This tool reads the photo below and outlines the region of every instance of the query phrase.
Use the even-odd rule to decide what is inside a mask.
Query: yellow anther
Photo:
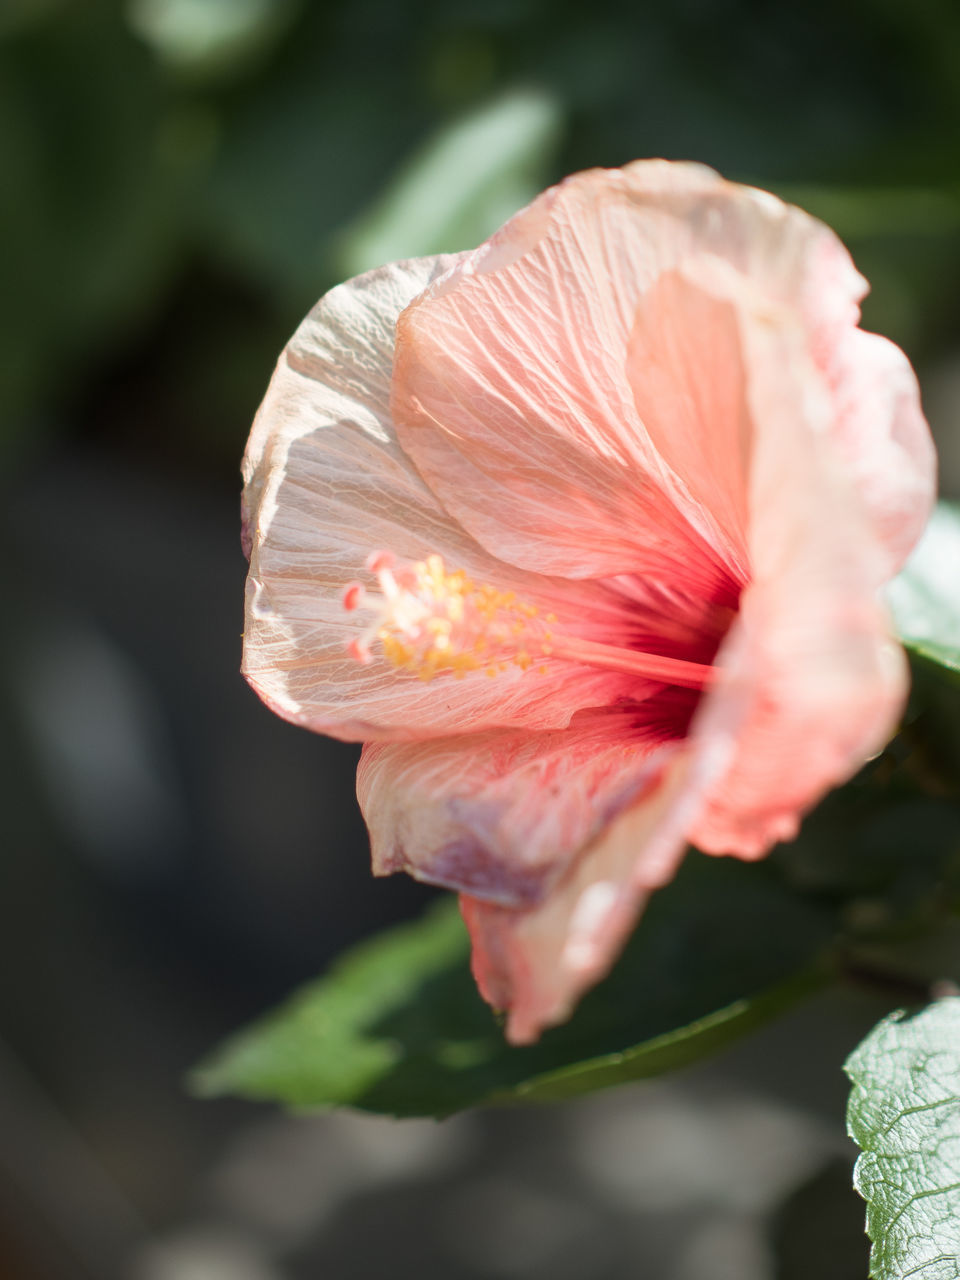
[[[368,562],[368,568],[377,575],[383,595],[368,592],[359,584],[351,584],[344,597],[347,608],[376,607],[381,617],[352,647],[361,661],[371,661],[370,641],[379,640],[383,655],[391,664],[428,680],[439,673],[452,673],[461,678],[468,672],[481,669],[495,675],[512,663],[525,669],[531,664],[527,646],[540,638],[530,625],[538,615],[537,608],[518,600],[513,591],[501,591],[488,584],[475,584],[463,570],[447,572],[441,556],[435,554],[395,572],[391,555],[376,552]]]
[[[604,668],[643,679],[701,689],[713,676],[713,668],[683,659],[645,653],[551,630],[558,619],[551,611],[542,620],[537,607],[518,599],[514,591],[501,591],[489,584],[475,584],[462,569],[448,574],[441,556],[436,554],[394,570],[394,557],[388,552],[373,552],[365,567],[377,577],[381,590],[379,596],[353,581],[344,588],[343,599],[345,610],[373,609],[377,616],[368,628],[349,642],[348,650],[359,663],[373,662],[372,642],[379,642],[382,656],[395,667],[429,682],[437,674],[452,674],[457,678],[482,669],[491,678],[512,665],[524,671],[533,667],[543,675],[549,670],[544,657]]]

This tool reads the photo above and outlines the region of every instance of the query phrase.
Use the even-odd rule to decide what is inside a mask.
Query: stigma
[[[441,674],[462,678],[480,669],[492,678],[512,666],[546,672],[549,660],[563,660],[619,671],[675,685],[701,688],[712,678],[715,668],[683,660],[655,655],[562,634],[555,613],[542,614],[537,607],[518,598],[516,593],[473,581],[463,570],[448,571],[440,554],[431,554],[425,560],[398,565],[392,552],[377,551],[367,558],[366,567],[376,578],[379,591],[368,591],[360,582],[350,582],[341,592],[345,611],[368,610],[373,616],[364,631],[347,646],[352,658],[365,665],[374,662],[377,651],[393,667],[428,681]]]

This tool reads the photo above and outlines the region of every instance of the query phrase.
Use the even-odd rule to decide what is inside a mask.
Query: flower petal
[[[640,302],[627,367],[644,420],[667,460],[683,474],[691,493],[742,540],[752,579],[719,660],[729,677],[705,698],[694,737],[724,733],[737,750],[730,771],[693,835],[706,850],[758,857],[776,841],[794,835],[801,816],[827,789],[848,777],[888,737],[903,699],[904,672],[876,591],[886,574],[887,550],[861,500],[864,490],[841,451],[831,389],[815,362],[801,314],[771,303],[725,262],[704,256],[662,275]],[[872,338],[859,334],[872,352]]]
[[[640,423],[623,367],[637,299],[665,265],[670,266],[690,233],[667,212],[648,202],[644,178],[621,171],[591,171],[554,188],[508,224],[487,246],[468,256],[405,311],[399,322],[392,404],[399,440],[445,505],[482,544],[502,559],[545,573],[574,577],[601,576],[630,572],[684,582],[704,598],[735,596],[738,572],[703,521],[699,507],[678,489]],[[679,165],[676,179],[683,191],[692,172],[698,182],[717,180]],[[658,179],[666,183],[668,172],[654,165]]]
[[[416,560],[438,551],[449,565],[558,616],[558,626],[604,640],[628,632],[665,637],[664,651],[696,657],[703,605],[688,595],[627,592],[627,587],[546,579],[496,561],[449,517],[394,438],[388,406],[396,318],[408,301],[449,265],[450,258],[395,264],[338,287],[321,300],[297,331],[280,360],[253,429],[244,462],[245,542],[250,553],[243,672],[265,702],[286,719],[348,740],[439,735],[494,726],[562,727],[578,709],[645,694],[637,679],[547,659],[546,674],[510,667],[492,680],[482,671],[425,682],[380,660],[364,667],[348,655],[347,644],[365,627],[365,615],[343,610],[343,586],[363,575],[368,553],[386,547],[403,559]]]
[[[753,857],[795,834],[801,815],[830,787],[846,779],[888,737],[904,697],[903,655],[891,641],[876,589],[883,577],[884,553],[835,453],[829,388],[812,361],[804,328],[790,311],[768,307],[726,272],[701,263],[697,282],[680,272],[667,273],[647,297],[638,323],[651,363],[637,398],[654,386],[674,408],[690,410],[689,428],[699,411],[700,371],[686,357],[700,350],[707,378],[720,377],[713,427],[736,445],[726,495],[740,490],[752,580],[719,658],[722,676],[703,698],[686,744],[651,755],[647,768],[661,771],[656,783],[577,856],[540,902],[520,908],[465,895],[462,907],[474,941],[474,972],[488,1001],[509,1011],[508,1035],[519,1044],[536,1038],[543,1026],[563,1019],[581,993],[607,971],[650,891],[671,878],[688,837],[708,852]],[[693,468],[690,487],[709,502],[710,474]]]
[[[546,572],[578,577],[634,570],[668,579],[690,569],[695,556],[704,593],[723,577],[719,564],[743,580],[742,501],[727,465],[714,475],[709,504],[690,469],[704,477],[702,460],[666,429],[669,411],[659,402],[659,426],[645,417],[656,397],[637,405],[622,373],[637,305],[663,272],[712,257],[723,261],[759,294],[802,315],[812,356],[832,389],[839,451],[895,570],[924,526],[933,490],[934,460],[911,369],[896,348],[855,329],[866,286],[842,244],[826,226],[769,194],[729,183],[700,166],[639,162],[618,171],[586,171],[545,193],[473,254],[465,255],[401,317],[393,404],[400,438],[439,497],[479,540],[499,557]],[[716,350],[712,370],[723,373]]]
[[[495,1008],[508,1010],[507,1037],[515,1044],[531,1043],[545,1027],[565,1020],[582,993],[607,973],[652,891],[672,879],[686,846],[685,831],[700,788],[691,776],[690,758],[686,750],[667,747],[653,753],[647,761],[647,789],[576,860],[540,904],[525,910],[498,905],[469,894],[461,897],[461,907],[473,941],[473,970],[482,994]]]
[[[886,552],[885,576],[892,577],[902,567],[920,536],[932,511],[936,495],[936,452],[921,406],[916,376],[904,353],[885,337],[852,328],[834,346],[826,372],[832,386],[836,413],[834,435],[840,455],[863,503],[875,535]]]
[[[893,642],[878,590],[885,576],[886,554],[840,460],[831,430],[833,407],[826,384],[811,360],[804,333],[785,315],[741,305],[739,315],[748,404],[753,433],[749,488],[750,554],[754,577],[741,599],[740,613],[717,659],[727,676],[703,700],[692,730],[693,749],[725,739],[732,760],[690,833],[692,841],[707,852],[759,857],[777,841],[794,837],[801,817],[829,788],[842,783],[882,746],[893,731],[906,694],[906,667],[901,649]]]
[[[544,897],[575,856],[650,786],[649,757],[660,746],[683,736],[696,698],[690,692],[669,690],[643,704],[642,711],[616,708],[579,713],[567,728],[557,732],[499,731],[418,742],[381,743],[365,747],[358,773],[358,798],[370,832],[374,871],[381,875],[403,870],[422,880],[467,892],[484,900],[512,906],[528,906]]]
[[[748,505],[746,483],[751,447],[749,418],[744,412],[743,372],[735,324],[724,322],[722,305],[705,290],[686,289],[680,281],[716,279],[719,262],[706,256],[685,261],[682,272],[665,271],[640,300],[628,350],[627,367],[639,414],[653,442],[695,500],[705,505],[719,534],[731,539],[738,563],[750,564],[747,548]],[[830,318],[829,283],[837,294],[837,282],[823,280],[828,299],[822,316],[805,318],[813,327],[810,352],[832,395],[831,421],[826,428],[884,557],[884,576],[894,575],[921,534],[935,499],[936,454],[920,406],[917,380],[904,354],[885,338],[855,328],[848,293],[833,297],[833,308],[845,316]]]
[[[724,266],[717,260],[706,257],[688,262],[682,272],[674,268],[661,273],[639,301],[626,354],[626,372],[643,425],[662,457],[682,480],[687,491],[709,514],[718,536],[726,541],[732,558],[749,578],[747,481],[753,444],[753,431],[745,397],[745,378],[737,313],[728,300],[689,283]]]

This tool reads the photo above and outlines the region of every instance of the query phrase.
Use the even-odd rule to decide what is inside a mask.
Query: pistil
[[[538,608],[519,599],[515,594],[472,581],[463,571],[448,572],[439,554],[398,568],[391,552],[376,552],[368,558],[366,568],[376,576],[380,593],[369,592],[357,581],[345,586],[342,597],[345,610],[371,609],[375,616],[363,633],[349,644],[350,655],[363,664],[373,662],[375,643],[394,667],[414,673],[424,681],[442,673],[461,677],[480,668],[493,677],[511,665],[546,671],[546,658],[570,661],[691,688],[702,688],[714,677],[714,667],[571,636],[557,630],[555,613],[542,614]]]

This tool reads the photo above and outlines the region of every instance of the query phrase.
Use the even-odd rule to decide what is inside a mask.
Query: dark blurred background
[[[547,183],[574,169],[652,155],[708,161],[730,177],[774,189],[832,223],[873,285],[865,321],[903,345],[916,363],[943,454],[945,489],[960,491],[960,16],[955,0],[817,0],[800,6],[733,0],[590,0],[4,0],[0,6],[0,476],[3,529],[0,693],[3,838],[0,879],[0,1279],[267,1280],[439,1275],[452,1280],[600,1280],[649,1275],[662,1280],[856,1280],[866,1274],[861,1208],[849,1189],[839,1062],[878,1010],[851,996],[820,1002],[701,1072],[560,1109],[489,1113],[439,1125],[351,1116],[286,1119],[267,1109],[190,1101],[182,1073],[222,1035],[316,973],[347,943],[420,907],[426,893],[404,880],[372,882],[352,793],[355,752],[284,725],[260,706],[238,675],[243,573],[237,534],[238,466],[249,424],[282,344],[315,298],[337,280],[392,258],[471,247]]]

